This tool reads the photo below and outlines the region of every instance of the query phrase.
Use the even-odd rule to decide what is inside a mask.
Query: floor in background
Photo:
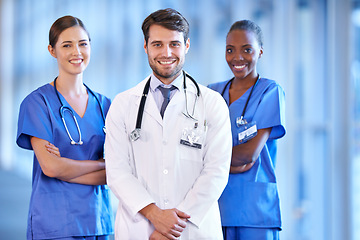
[[[8,171],[0,170],[0,238],[5,240],[22,240],[26,239],[26,229],[28,208],[31,191],[31,180],[23,178],[19,176],[15,173]]]

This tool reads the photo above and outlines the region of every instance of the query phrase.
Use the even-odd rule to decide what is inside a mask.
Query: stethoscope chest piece
[[[140,135],[140,131],[141,129],[139,128],[134,129],[131,133],[130,136],[129,135],[131,141],[135,141],[139,139],[141,134]]]

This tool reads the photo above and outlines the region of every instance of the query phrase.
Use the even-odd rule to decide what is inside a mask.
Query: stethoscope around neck
[[[145,103],[149,92],[150,84],[151,77],[150,76],[146,83],[143,91],[142,96],[139,107],[138,112],[135,129],[130,133],[130,138],[133,142],[139,139],[141,135],[141,127],[142,119],[144,111]],[[184,116],[185,116],[194,120],[196,120],[193,115],[194,115],[195,110],[196,100],[195,99],[193,110],[191,114],[189,113],[187,105],[187,92],[186,77],[188,77],[194,84],[197,90],[196,99],[200,96],[200,89],[197,83],[194,79],[193,77],[192,77],[184,71],[183,72],[183,87],[185,95],[185,106],[186,112],[187,113],[183,112]]]
[[[253,86],[247,99],[243,110],[241,116],[237,121],[237,123],[242,124],[246,123],[246,120],[244,119],[246,108],[247,110],[247,106],[249,102],[249,101],[254,89],[259,81],[260,77],[259,73],[257,77],[257,78]],[[233,78],[228,81],[225,85],[221,94],[221,97],[222,95],[225,100],[225,98],[224,94],[228,86],[232,83],[235,78],[234,76]],[[229,100],[229,106],[230,104],[230,98]]]
[[[71,145],[81,145],[83,144],[81,132],[80,128],[75,115],[73,111],[69,107],[65,106],[61,100],[61,99],[57,90],[56,84],[57,76],[54,80],[54,84],[55,92],[59,101],[61,105],[59,109],[59,112],[64,126],[68,136],[69,136]],[[66,111],[70,112],[74,120],[79,136],[79,140],[76,142],[72,137],[67,126],[64,116],[64,114]],[[101,105],[100,101],[96,95],[94,93],[87,85],[83,83],[87,90],[89,92],[94,96],[100,108],[101,114],[105,125],[105,118],[102,106]],[[103,130],[105,134],[105,127],[103,127]]]

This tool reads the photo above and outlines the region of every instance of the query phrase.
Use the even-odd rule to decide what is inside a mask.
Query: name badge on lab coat
[[[202,147],[202,143],[204,135],[204,129],[201,129],[201,127],[198,127],[198,123],[196,122],[194,125],[194,126],[184,128],[182,132],[182,135],[180,140],[180,144],[199,149],[203,148]],[[205,125],[204,128],[206,128]]]

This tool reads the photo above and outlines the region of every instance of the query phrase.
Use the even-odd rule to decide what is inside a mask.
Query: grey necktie
[[[174,86],[169,87],[171,88],[165,88],[161,86],[158,86],[158,88],[161,92],[164,98],[160,111],[160,113],[163,119],[163,117],[164,113],[167,106],[170,101],[170,94],[172,90],[176,89],[176,87]]]

